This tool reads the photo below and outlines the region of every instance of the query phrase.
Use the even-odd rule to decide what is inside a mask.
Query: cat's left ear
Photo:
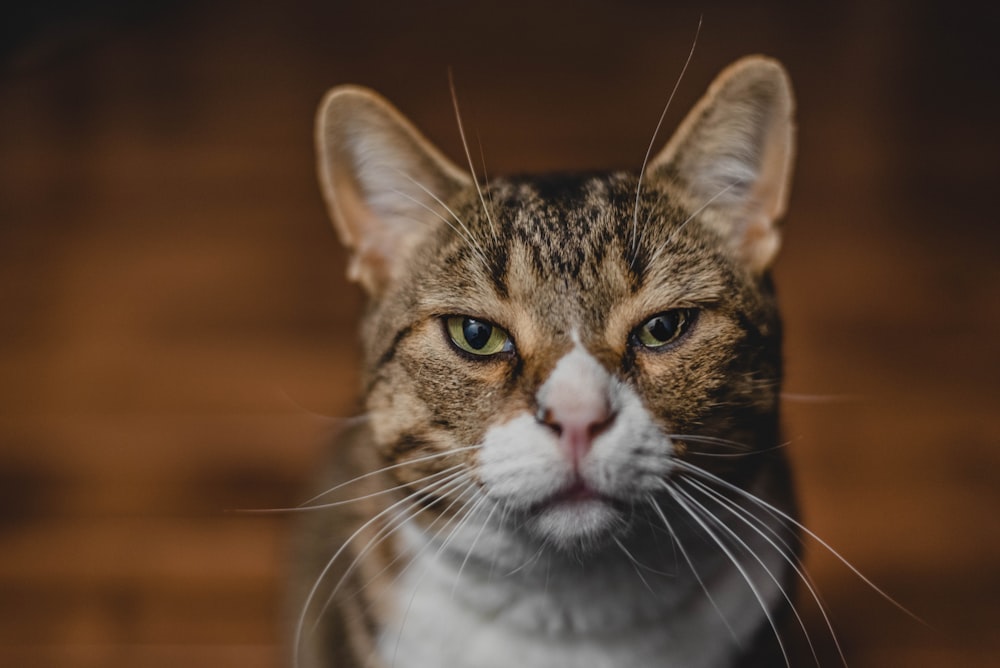
[[[678,184],[686,204],[704,224],[714,229],[730,241],[731,248],[751,271],[761,274],[772,264],[780,245],[779,221],[786,208],[794,155],[794,101],[788,76],[779,62],[760,56],[751,56],[738,61],[722,72],[686,118],[665,148],[648,167],[646,177],[671,179]]]

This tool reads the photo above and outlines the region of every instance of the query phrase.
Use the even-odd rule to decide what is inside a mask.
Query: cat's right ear
[[[400,273],[408,255],[421,238],[430,232],[436,222],[449,214],[443,205],[459,191],[472,185],[471,178],[447,159],[422,136],[416,128],[382,97],[370,90],[354,86],[341,86],[331,90],[321,103],[316,120],[316,141],[320,183],[330,216],[342,241],[352,254],[348,277],[362,284],[370,296],[378,296]]]

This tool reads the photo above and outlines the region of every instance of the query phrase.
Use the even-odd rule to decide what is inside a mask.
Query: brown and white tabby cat
[[[802,625],[790,601],[793,580],[806,581],[798,559],[798,527],[789,470],[780,445],[781,328],[769,270],[778,249],[793,160],[793,99],[785,71],[773,60],[751,56],[723,71],[659,155],[638,173],[564,174],[496,179],[483,184],[438,153],[386,100],[360,87],[337,87],[322,101],[317,131],[321,185],[337,231],[352,254],[349,274],[370,297],[363,323],[365,415],[341,433],[324,484],[329,490],[315,500],[303,553],[294,653],[299,668],[605,668],[765,666],[789,664],[784,628]]]

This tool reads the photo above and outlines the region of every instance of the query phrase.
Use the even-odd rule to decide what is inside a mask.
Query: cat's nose
[[[537,394],[538,411],[536,416],[539,422],[545,425],[558,436],[560,448],[569,460],[576,466],[589,451],[595,439],[614,423],[615,410],[612,398],[615,382],[606,369],[581,346],[578,345],[557,362],[547,381],[541,385]]]
[[[595,438],[608,429],[614,421],[615,415],[607,398],[593,395],[589,396],[576,396],[567,401],[557,402],[540,410],[537,418],[558,436],[560,447],[568,458],[575,463],[580,461],[590,450]]]

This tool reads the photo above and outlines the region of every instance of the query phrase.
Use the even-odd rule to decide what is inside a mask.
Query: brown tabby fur
[[[362,531],[320,579],[328,560],[357,528],[403,496],[423,489],[425,477],[462,463],[475,473],[478,451],[462,447],[481,442],[487,430],[520,414],[538,412],[537,393],[559,360],[578,342],[613,376],[634,389],[664,432],[722,439],[717,442],[677,440],[676,454],[744,488],[762,486],[786,512],[794,512],[788,469],[778,446],[781,326],[768,269],[777,248],[791,162],[791,97],[784,73],[773,61],[751,57],[723,74],[664,150],[643,173],[564,174],[494,179],[477,191],[473,179],[446,160],[379,96],[359,88],[336,89],[321,110],[319,134],[322,182],[339,233],[354,255],[351,273],[371,297],[362,327],[366,419],[339,438],[324,486],[417,458],[424,460],[365,478],[343,490],[342,498],[364,497],[400,485],[400,490],[312,514],[303,543],[299,607],[313,582],[321,580],[298,638],[301,666],[370,666],[383,620],[391,612],[387,594],[406,563],[387,515]],[[477,360],[453,347],[441,319],[452,314],[475,317],[501,325],[516,341],[516,352]],[[636,348],[631,332],[654,313],[690,306],[699,314],[682,342],[666,353]],[[412,520],[429,532],[440,531],[461,509],[449,493],[416,498],[427,509]],[[418,185],[376,165],[390,150]],[[711,172],[727,161],[753,162],[756,174]],[[753,665],[775,650],[767,627]],[[395,180],[396,200],[368,184]],[[757,456],[711,457],[733,454],[733,442]],[[378,545],[349,566],[369,541]],[[588,544],[576,547],[580,559],[586,559]],[[748,123],[763,129],[741,135]],[[331,604],[323,605],[343,577]]]

